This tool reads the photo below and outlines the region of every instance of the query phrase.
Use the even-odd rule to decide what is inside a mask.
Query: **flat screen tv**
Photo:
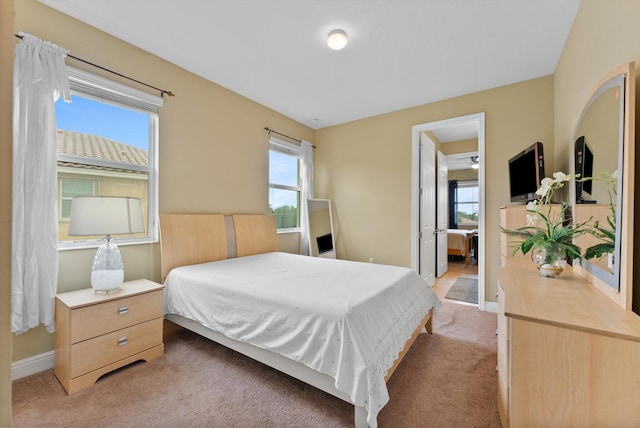
[[[318,248],[318,253],[321,254],[326,252],[333,251],[332,233],[331,235],[331,233],[316,237],[317,244]]]
[[[580,174],[580,178],[589,178],[593,176],[593,153],[587,142],[586,137],[582,136],[576,140],[574,149],[575,169],[575,174]],[[576,181],[576,203],[595,203],[596,201],[592,199],[592,190],[593,182],[590,180],[582,182]]]
[[[514,203],[526,203],[537,198],[536,191],[540,186],[542,180],[545,176],[544,165],[543,144],[540,142],[536,142],[511,158],[508,163],[509,169],[510,201]]]

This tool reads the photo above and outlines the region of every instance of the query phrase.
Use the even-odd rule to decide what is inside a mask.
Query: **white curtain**
[[[300,224],[300,254],[309,255],[309,235],[308,212],[308,205],[307,200],[314,198],[314,182],[313,147],[308,141],[302,141],[300,149],[300,181],[301,191]]]
[[[13,172],[11,306],[11,332],[22,333],[43,323],[49,332],[54,331],[54,300],[57,286],[58,266],[57,178],[55,102],[60,96],[66,101],[70,101],[68,74],[64,61],[68,51],[31,35],[22,33],[23,39],[17,44],[14,68]]]

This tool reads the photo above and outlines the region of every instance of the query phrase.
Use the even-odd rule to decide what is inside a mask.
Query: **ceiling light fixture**
[[[347,38],[346,33],[342,30],[332,30],[329,34],[327,41],[327,45],[334,50],[340,50],[344,48],[347,44]]]

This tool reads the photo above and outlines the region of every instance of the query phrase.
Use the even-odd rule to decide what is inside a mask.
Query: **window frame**
[[[122,162],[91,158],[81,156],[57,154],[57,162],[67,162],[95,166],[113,168],[148,173],[148,192],[147,235],[142,237],[117,238],[117,245],[128,245],[158,243],[158,203],[159,195],[158,178],[159,116],[158,112],[163,103],[162,98],[96,75],[68,66],[71,94],[114,105],[118,107],[135,110],[149,115],[149,139],[148,166],[130,164]],[[88,248],[96,248],[103,243],[103,239],[84,239],[78,236],[78,240],[58,241],[58,250],[64,250]],[[57,206],[62,202],[59,198]],[[61,170],[59,165],[56,170]]]
[[[458,181],[458,185],[456,191],[456,201],[454,202],[455,216],[456,220],[458,220],[458,206],[464,204],[478,204],[478,216],[479,214],[479,203],[480,205],[479,196],[479,180],[465,180],[463,181]],[[460,201],[459,194],[459,190],[462,188],[472,188],[474,187],[478,189],[478,201],[470,201],[466,200],[464,201]],[[462,226],[479,226],[477,221],[474,223],[458,223],[458,227]]]
[[[64,196],[63,191],[63,184],[65,181],[69,181],[73,180],[78,181],[83,181],[91,184],[92,190],[91,195],[85,195],[88,196],[95,196],[98,190],[98,181],[93,179],[65,178],[58,177],[58,183],[57,181],[58,189],[58,222],[64,221],[68,221],[71,219],[68,217],[63,217],[63,202],[66,200],[70,200],[74,197],[69,198]],[[59,172],[60,167],[58,167]]]
[[[269,144],[269,152],[273,150],[283,154],[291,155],[296,157],[298,163],[297,186],[293,186],[275,183],[272,183],[269,178],[269,192],[273,189],[296,191],[298,198],[297,216],[298,214],[297,224],[301,225],[301,203],[302,191],[300,183],[300,172],[301,152],[301,148],[294,144],[283,141],[273,137],[270,137]],[[300,226],[293,228],[276,228],[276,233],[300,233],[301,229]],[[269,177],[271,166],[269,163]]]

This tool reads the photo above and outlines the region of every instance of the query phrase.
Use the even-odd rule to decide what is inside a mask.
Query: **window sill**
[[[300,233],[302,229],[298,228],[288,228],[286,229],[277,229],[277,234],[283,234],[296,233]]]
[[[103,244],[104,240],[91,240],[89,241],[66,241],[58,243],[58,251],[63,251],[87,249],[96,249]],[[145,237],[147,238],[129,239],[114,239],[115,244],[120,247],[135,245],[140,245],[153,244],[158,242],[158,240],[151,237]]]

